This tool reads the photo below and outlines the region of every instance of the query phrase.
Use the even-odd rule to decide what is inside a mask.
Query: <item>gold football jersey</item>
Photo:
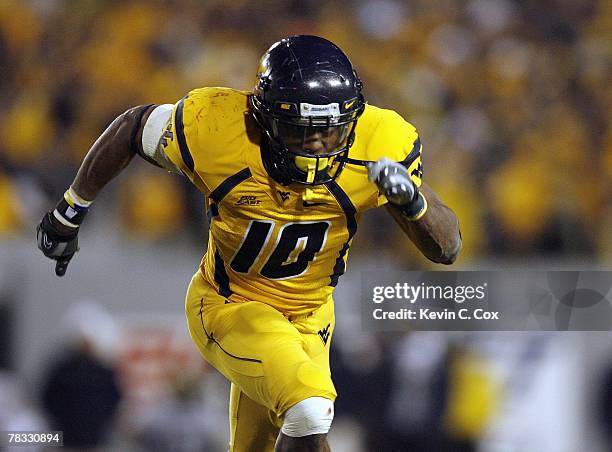
[[[308,188],[298,185],[282,186],[269,177],[263,165],[259,143],[260,132],[248,109],[248,92],[224,88],[200,88],[192,91],[175,105],[171,121],[162,141],[166,155],[205,195],[210,230],[208,248],[201,264],[201,270],[208,282],[223,296],[233,301],[256,300],[270,305],[288,315],[305,315],[325,302],[345,270],[349,247],[356,231],[360,214],[366,210],[386,203],[386,199],[368,179],[366,167],[348,163],[336,180],[326,184]],[[421,183],[421,145],[415,128],[394,112],[368,105],[358,123],[349,157],[356,160],[375,161],[383,157],[403,161],[417,186]]]

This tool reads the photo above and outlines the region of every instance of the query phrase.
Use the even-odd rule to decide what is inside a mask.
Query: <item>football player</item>
[[[93,145],[82,164],[75,179],[55,208],[44,216],[38,228],[38,246],[46,256],[56,261],[55,273],[61,277],[78,248],[76,235],[98,192],[137,155],[159,167],[185,176],[205,195],[209,226],[209,244],[197,274],[193,275],[186,297],[186,313],[191,336],[204,358],[231,381],[230,412],[230,451],[329,451],[326,436],[332,423],[336,393],[330,374],[329,349],[335,323],[332,293],[345,269],[349,247],[356,232],[359,217],[365,210],[383,205],[423,254],[434,262],[452,264],[462,246],[457,218],[422,180],[421,142],[415,128],[393,111],[365,104],[361,82],[347,57],[335,44],[316,36],[292,36],[273,44],[262,57],[252,93],[226,88],[202,88],[191,91],[174,105],[147,105],[131,108],[114,120]]]

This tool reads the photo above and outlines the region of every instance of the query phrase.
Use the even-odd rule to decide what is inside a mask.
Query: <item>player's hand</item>
[[[425,213],[428,207],[426,199],[419,191],[417,186],[411,179],[406,168],[402,165],[387,158],[383,158],[375,162],[371,163],[367,165],[369,180],[375,183],[381,193],[385,195],[391,205],[395,207],[403,213],[409,221],[415,221],[420,219]]]
[[[52,212],[48,212],[43,218],[37,228],[37,239],[38,247],[43,253],[47,257],[56,261],[55,271],[56,275],[60,277],[64,275],[70,261],[78,249],[78,227],[73,229],[64,226],[55,219]]]
[[[389,202],[396,206],[404,206],[413,202],[418,198],[418,190],[416,186],[409,176],[406,168],[402,165],[387,158],[383,158],[375,162],[367,165],[369,180],[373,182],[377,185],[380,192],[385,195]]]

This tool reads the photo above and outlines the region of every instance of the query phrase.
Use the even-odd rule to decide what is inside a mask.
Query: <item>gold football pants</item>
[[[329,363],[329,346],[334,327],[334,311],[331,297],[319,308],[310,314],[294,318],[288,317],[270,306],[260,302],[250,301],[240,303],[232,302],[221,296],[204,279],[199,270],[191,280],[186,298],[186,312],[190,334],[203,357],[222,374],[232,382],[230,401],[230,452],[273,450],[284,412],[293,405],[307,398],[317,396],[335,400],[336,393],[331,377]]]

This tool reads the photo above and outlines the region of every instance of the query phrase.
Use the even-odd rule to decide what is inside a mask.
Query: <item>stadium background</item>
[[[122,396],[112,424],[107,447],[155,450],[168,439],[176,450],[225,450],[227,384],[200,361],[188,339],[182,313],[184,290],[206,245],[201,196],[179,179],[136,161],[100,195],[81,234],[81,249],[61,281],[53,275],[52,265],[35,250],[34,225],[68,186],[91,143],[114,117],[134,104],[175,102],[191,88],[208,85],[249,89],[260,54],[273,42],[284,35],[310,33],[330,38],[347,52],[364,82],[368,102],[397,110],[419,129],[424,145],[424,178],[459,215],[465,245],[456,269],[609,269],[612,263],[612,3],[607,0],[419,0],[275,1],[271,0],[143,1],[0,0],[0,401],[0,430],[49,426],[43,394],[55,363],[76,343],[93,348],[97,359],[115,368]],[[369,270],[434,268],[418,256],[383,212],[373,212],[365,217],[352,249],[349,270],[337,288],[338,328],[334,343],[334,373],[340,397],[331,442],[334,451],[391,450],[441,450],[440,440],[458,450],[567,452],[610,450],[612,337],[609,333],[428,333],[372,335],[362,331],[356,316],[361,272]]]

